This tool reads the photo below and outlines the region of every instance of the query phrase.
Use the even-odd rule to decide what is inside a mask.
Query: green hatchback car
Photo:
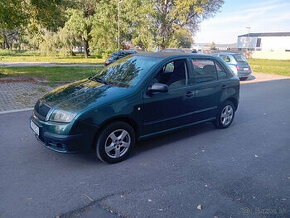
[[[82,152],[95,150],[98,158],[103,161],[110,163],[114,163],[124,160],[129,154],[138,140],[203,122],[212,121],[219,128],[226,128],[230,126],[234,118],[235,112],[238,108],[240,84],[238,77],[234,75],[228,67],[220,58],[211,56],[181,53],[139,53],[121,59],[110,65],[92,77],[59,87],[55,89],[37,101],[31,118],[30,125],[38,140],[47,148],[64,153]]]

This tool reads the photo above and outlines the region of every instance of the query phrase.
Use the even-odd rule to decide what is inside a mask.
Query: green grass
[[[254,72],[258,72],[270,74],[275,74],[279,75],[290,76],[290,60],[274,60],[256,59],[248,59],[248,61],[251,67]]]
[[[88,58],[84,58],[83,54],[78,54],[75,56],[65,56],[67,57],[59,56],[44,56],[39,53],[40,52],[24,51],[18,51],[0,50],[0,61],[3,62],[39,62],[60,63],[80,63],[93,64],[104,63],[104,59],[97,58],[97,57],[93,55]]]
[[[0,68],[0,74],[2,74],[2,76],[8,76],[15,77],[19,76],[24,77],[30,77],[43,81],[47,81],[49,85],[53,86],[57,82],[70,82],[87,78],[96,74],[96,72],[100,71],[103,67],[58,67],[60,66],[54,67],[45,67],[34,66],[30,67],[6,67]]]

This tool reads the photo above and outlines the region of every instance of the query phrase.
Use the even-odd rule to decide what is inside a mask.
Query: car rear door
[[[189,72],[189,81],[190,89],[194,94],[193,99],[187,101],[187,105],[194,110],[194,112],[191,117],[191,120],[194,120],[194,122],[209,120],[215,119],[217,112],[218,108],[219,100],[221,96],[222,90],[224,88],[222,84],[218,79],[216,67],[215,60],[210,58],[191,58],[191,69]]]

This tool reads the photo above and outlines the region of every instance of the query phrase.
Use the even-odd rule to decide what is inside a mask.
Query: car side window
[[[220,55],[221,58],[226,62],[230,62],[230,57],[226,55]]]
[[[213,60],[201,59],[192,59],[193,69],[193,70],[190,74],[189,81],[190,79],[190,83],[194,83],[195,84],[213,81],[217,80],[217,75],[216,68],[215,64]]]
[[[217,71],[218,79],[223,79],[227,78],[227,74],[223,67],[217,62],[215,62]]]
[[[156,76],[153,80],[153,83],[160,83],[168,85],[169,89],[176,88],[178,88],[186,85],[187,77],[187,69],[186,60],[182,60],[175,60],[168,63],[163,66],[160,70]]]

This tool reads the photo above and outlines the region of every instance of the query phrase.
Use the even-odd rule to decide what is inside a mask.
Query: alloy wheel
[[[229,125],[231,122],[233,118],[234,111],[232,106],[230,105],[226,105],[223,109],[221,113],[221,117],[220,117],[222,125],[225,126]]]
[[[129,132],[124,129],[117,129],[109,134],[105,142],[105,151],[108,156],[112,158],[118,158],[123,156],[128,150],[130,146],[131,142],[131,138]]]

